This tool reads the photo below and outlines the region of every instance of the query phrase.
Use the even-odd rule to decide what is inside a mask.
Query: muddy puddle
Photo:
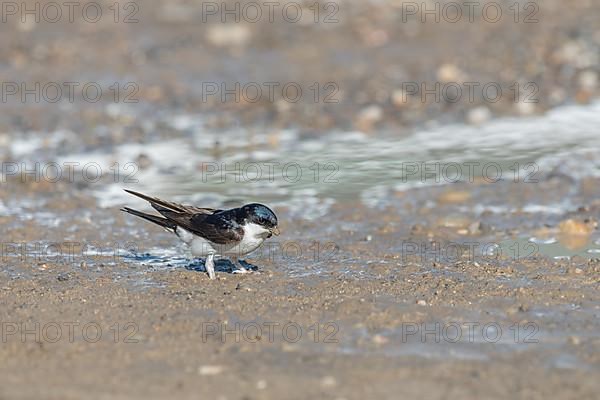
[[[245,260],[259,272],[243,278],[231,274],[233,265],[226,260],[217,262],[217,274],[236,290],[260,293],[272,289],[271,297],[286,297],[297,308],[320,290],[339,290],[353,308],[337,297],[333,309],[313,307],[310,315],[329,324],[336,341],[322,342],[279,340],[279,345],[292,347],[293,351],[351,356],[418,357],[428,360],[467,360],[481,362],[533,354],[544,367],[587,371],[599,369],[598,359],[588,353],[599,345],[600,300],[597,295],[600,242],[596,219],[600,210],[596,142],[593,131],[598,121],[597,105],[559,109],[532,119],[494,121],[478,130],[464,126],[439,127],[400,139],[369,138],[359,132],[332,133],[317,140],[302,138],[290,130],[273,135],[230,131],[226,144],[206,133],[200,121],[191,116],[172,119],[180,138],[140,145],[126,143],[97,152],[52,155],[51,149],[15,142],[13,151],[24,159],[35,159],[41,152],[61,166],[76,162],[72,179],[60,178],[61,191],[43,183],[50,171],[40,172],[39,182],[19,181],[19,173],[5,169],[5,181],[16,190],[3,193],[0,212],[8,233],[3,250],[4,286],[49,279],[51,291],[73,280],[91,288],[99,282],[141,294],[170,293],[182,283],[174,283],[175,275],[192,275],[205,286],[202,260],[191,260],[187,249],[168,233],[118,212],[120,205],[147,207],[121,190],[129,188],[188,203],[224,208],[255,200],[271,204],[280,216],[283,235]],[[267,317],[287,319],[288,306],[264,310]],[[225,319],[244,324],[257,323],[256,319],[234,313]],[[580,122],[569,136],[561,134],[575,116]],[[541,146],[535,136],[554,135],[548,146]],[[215,316],[207,307],[197,312],[207,321]],[[90,180],[91,166],[104,172]],[[246,300],[252,308],[264,300],[254,298]],[[533,140],[531,147],[520,139],[526,135]],[[266,287],[250,284],[257,276]]]

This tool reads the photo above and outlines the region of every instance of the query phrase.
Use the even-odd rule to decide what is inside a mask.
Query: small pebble
[[[583,72],[579,75],[578,82],[581,88],[592,91],[596,89],[598,85],[598,76],[593,70],[588,70]]]
[[[581,344],[581,339],[579,337],[575,336],[571,336],[568,338],[568,342],[573,345],[577,346]]]
[[[224,368],[222,366],[216,365],[203,365],[198,368],[198,374],[202,376],[210,376],[217,375],[223,372]]]
[[[448,191],[443,193],[437,198],[437,202],[441,204],[461,204],[467,201],[471,198],[471,194],[467,191]]]
[[[357,117],[356,124],[356,128],[364,132],[371,132],[377,122],[381,121],[383,117],[383,110],[380,106],[376,105],[372,105],[364,108],[359,112]]]
[[[438,220],[438,225],[449,228],[467,228],[472,222],[467,218],[463,216],[457,215],[446,215]]]
[[[385,344],[389,342],[389,339],[379,334],[375,334],[372,339],[373,343],[378,344],[376,345],[381,345]]]
[[[251,39],[252,33],[250,29],[246,26],[241,24],[211,24],[208,30],[206,37],[211,44],[217,47],[239,46],[243,46]]]
[[[586,223],[582,221],[578,221],[573,219],[568,219],[560,222],[559,227],[561,234],[571,235],[584,236],[590,235],[594,228],[593,223]]]
[[[467,122],[472,125],[479,126],[483,124],[491,119],[492,115],[491,111],[486,106],[482,106],[470,110],[467,115]]]
[[[326,376],[322,379],[321,384],[321,386],[324,388],[332,388],[336,386],[337,386],[337,382],[335,378],[331,376]]]
[[[448,83],[450,82],[455,83],[461,82],[465,79],[465,75],[456,65],[447,63],[440,66],[437,71],[437,77],[441,82]]]
[[[256,385],[256,388],[259,390],[263,390],[267,388],[267,384],[266,380],[259,380]]]

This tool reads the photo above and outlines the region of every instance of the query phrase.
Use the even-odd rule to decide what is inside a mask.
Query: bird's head
[[[267,238],[273,235],[279,235],[278,222],[276,215],[271,209],[264,205],[256,203],[244,205],[240,210],[241,214],[240,215],[245,222],[255,224],[265,229],[264,234]]]

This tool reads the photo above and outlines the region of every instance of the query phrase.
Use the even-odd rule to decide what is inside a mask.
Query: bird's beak
[[[271,231],[271,233],[275,235],[276,236],[280,235],[280,231],[278,227],[274,227]]]

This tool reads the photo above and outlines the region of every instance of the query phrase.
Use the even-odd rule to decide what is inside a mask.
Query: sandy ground
[[[93,211],[91,220],[60,208],[61,201],[68,197],[74,206],[94,201],[77,191],[51,192],[39,187],[37,195],[65,220],[51,228],[36,219],[5,217],[5,241],[11,244],[58,241],[75,237],[82,244],[105,244],[105,254],[83,256],[79,247],[70,252],[64,242],[59,253],[27,251],[26,256],[4,246],[0,287],[3,342],[0,348],[2,398],[161,398],[165,397],[235,399],[270,398],[395,398],[408,395],[432,398],[596,398],[600,360],[598,273],[598,259],[577,257],[553,260],[540,254],[493,257],[467,252],[456,257],[432,251],[422,256],[402,245],[406,243],[491,243],[517,237],[512,220],[519,220],[520,232],[562,232],[566,245],[576,246],[581,237],[559,221],[570,220],[590,225],[598,212],[597,189],[582,190],[582,209],[543,221],[519,211],[473,219],[473,213],[454,214],[455,207],[511,198],[518,208],[557,183],[553,178],[532,188],[526,184],[471,184],[394,193],[396,206],[377,210],[357,204],[339,204],[328,217],[332,224],[285,219],[286,210],[280,210],[284,242],[293,241],[305,252],[285,258],[277,252],[251,260],[260,272],[242,276],[230,274],[231,264],[220,261],[217,281],[209,281],[200,263],[154,264],[144,255],[154,246],[172,247],[177,243],[168,233],[125,216],[114,209]],[[138,259],[110,253],[112,243],[136,242]],[[334,250],[313,255],[311,242],[335,243]],[[27,195],[18,191],[4,195],[5,202]],[[436,199],[433,206],[418,206],[424,198]],[[595,240],[596,232],[592,227],[583,241]],[[459,226],[470,226],[468,234]],[[597,188],[597,180],[587,184]]]
[[[600,42],[598,23],[600,8],[594,1],[545,0],[534,10],[529,2],[522,2],[517,17],[510,1],[490,2],[501,6],[502,18],[493,23],[480,14],[487,1],[481,1],[471,23],[466,8],[457,23],[438,15],[439,22],[422,22],[424,9],[409,15],[406,3],[426,4],[421,2],[375,1],[340,1],[334,20],[327,23],[324,9],[316,21],[291,23],[282,18],[262,18],[254,23],[240,17],[240,22],[221,23],[221,10],[214,16],[203,13],[202,2],[171,1],[156,5],[153,1],[139,0],[137,12],[119,3],[122,11],[116,23],[111,1],[99,1],[104,16],[96,23],[87,22],[79,12],[69,23],[67,9],[59,22],[49,24],[42,13],[39,23],[22,23],[21,7],[1,25],[0,54],[6,62],[0,67],[2,81],[32,88],[36,81],[43,85],[53,81],[63,88],[62,100],[69,98],[64,82],[79,82],[72,106],[49,102],[50,94],[34,102],[31,95],[22,103],[22,89],[13,95],[6,87],[5,113],[0,118],[0,127],[10,132],[15,126],[40,131],[65,128],[84,134],[82,140],[92,145],[104,144],[110,138],[99,138],[94,126],[108,124],[112,141],[148,138],[143,116],[166,111],[204,113],[212,130],[251,125],[271,129],[300,126],[308,136],[332,129],[356,129],[373,133],[390,131],[397,136],[429,121],[477,123],[497,116],[538,114],[561,104],[587,103],[599,93],[597,59]],[[134,109],[140,120],[115,119],[114,111],[102,109],[109,104]],[[97,84],[104,94],[97,103],[84,100],[83,87],[88,83]],[[223,96],[223,90],[211,95],[205,84],[225,85],[230,90],[238,85],[237,96]],[[298,84],[303,94],[297,102],[282,92],[287,83]],[[246,95],[241,88],[252,82],[263,88],[257,101],[252,90]],[[501,95],[482,93],[487,84],[500,86]],[[290,2],[304,5],[303,15],[310,17],[312,2]],[[267,81],[280,84],[272,96],[268,95]],[[440,87],[459,86],[461,95],[442,88],[434,89],[437,83]],[[424,95],[421,84],[438,95]],[[230,0],[228,7],[250,3]],[[120,89],[118,94],[110,87],[116,83]],[[133,11],[132,22],[123,21]],[[473,96],[465,82],[473,84]],[[334,2],[320,2],[322,8]],[[420,89],[412,94],[415,82]],[[441,6],[449,2],[429,2]]]
[[[589,250],[600,248],[597,221],[600,211],[598,178],[576,179],[560,171],[544,176],[539,184],[478,182],[387,193],[387,201],[368,207],[355,199],[341,199],[324,218],[312,221],[293,218],[291,209],[277,209],[283,233],[273,251],[248,259],[260,272],[242,276],[230,274],[231,264],[220,261],[217,281],[209,281],[200,263],[185,259],[185,250],[166,232],[119,212],[117,207],[102,209],[90,192],[105,189],[104,182],[21,182],[17,179],[0,182],[0,225],[3,229],[0,268],[0,399],[158,398],[267,399],[452,398],[595,399],[600,389],[600,263]],[[172,122],[177,114],[203,115],[208,131],[219,133],[240,127],[268,133],[296,127],[303,137],[316,137],[327,132],[357,130],[375,135],[401,136],[432,121],[481,124],[493,117],[537,114],[561,104],[586,104],[598,95],[599,12],[597,1],[545,0],[540,6],[538,24],[513,23],[511,15],[498,23],[421,24],[415,18],[404,24],[398,1],[341,2],[338,24],[239,23],[202,22],[198,1],[139,2],[138,23],[113,23],[110,17],[99,22],[30,23],[10,15],[0,26],[0,79],[7,83],[95,82],[111,95],[111,84],[136,84],[135,104],[109,97],[95,104],[77,97],[73,103],[21,101],[17,94],[4,102],[0,120],[0,154],[3,160],[21,161],[10,144],[21,138],[21,148],[40,140],[36,156],[42,163],[99,150],[113,150],[123,143],[145,144],[195,133]],[[297,82],[305,88],[334,82],[339,89],[339,103],[325,103],[324,94],[296,104],[281,98],[261,102],[203,100],[202,83],[269,82]],[[497,82],[507,90],[513,84],[537,83],[539,102],[524,104],[507,95],[497,102],[463,96],[461,102],[422,101],[418,94],[403,102],[403,83],[446,83]],[[557,255],[526,240],[557,240]]]

